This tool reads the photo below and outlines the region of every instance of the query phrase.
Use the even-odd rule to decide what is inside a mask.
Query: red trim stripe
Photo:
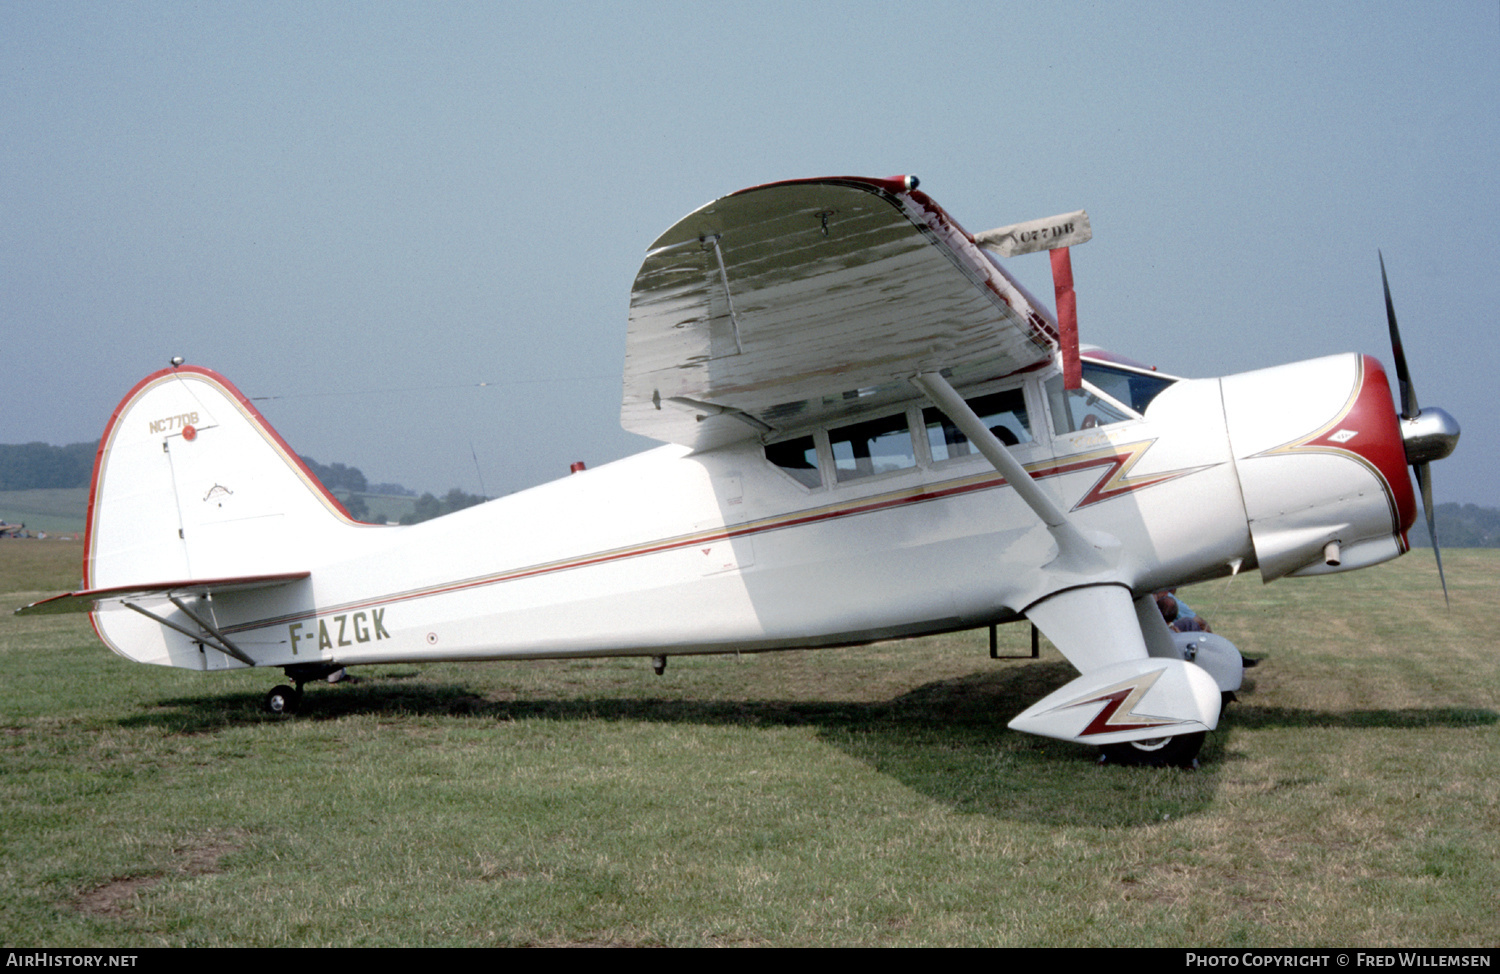
[[[670,551],[903,507],[1005,486],[1005,479],[995,474],[966,477],[930,489],[918,488],[886,494],[866,501],[845,502],[719,530],[675,537],[556,561],[537,564],[489,575],[326,607],[314,611],[226,627],[224,631],[231,634],[284,623],[435,596]],[[1149,440],[1098,451],[1059,462],[1049,460],[1027,467],[1034,479],[1043,479],[1103,466],[1098,479],[1073,509],[1110,500],[1208,468],[1200,467],[1137,478],[1124,476],[1155,441]]]

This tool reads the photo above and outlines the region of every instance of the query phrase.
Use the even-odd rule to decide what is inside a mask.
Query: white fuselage
[[[261,665],[696,653],[826,646],[1008,622],[1060,586],[1045,570],[1057,550],[1044,525],[978,453],[939,461],[925,439],[921,406],[908,406],[910,455],[893,469],[842,482],[826,430],[815,433],[820,484],[810,487],[773,463],[757,440],[703,452],[668,445],[413,527],[336,525],[336,536],[266,538],[254,571],[311,570],[305,582],[211,600],[216,625]],[[1178,380],[1156,396],[1145,413],[1059,435],[1044,386],[1049,369],[1021,379],[1034,438],[1010,449],[1040,485],[1086,534],[1113,540],[1114,574],[1136,594],[1234,571],[1257,560],[1235,455],[1221,380]],[[211,669],[242,664],[136,614],[112,609],[94,614],[101,636],[123,654],[144,661]],[[1349,398],[1357,357],[1319,360],[1330,381],[1330,413]],[[1380,513],[1390,507],[1379,486],[1359,464],[1343,464],[1355,487],[1378,495]],[[1285,441],[1329,419],[1292,415],[1290,434],[1264,433]],[[196,574],[227,574],[205,552],[192,561]]]

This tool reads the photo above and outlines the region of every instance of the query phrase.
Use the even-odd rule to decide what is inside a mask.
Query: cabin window
[[[1176,380],[1169,378],[1084,362],[1082,366],[1082,379],[1109,396],[1143,415],[1151,401]]]
[[[800,483],[810,488],[816,488],[822,486],[822,475],[819,467],[816,443],[813,436],[805,436],[765,446],[765,455],[768,460]]]
[[[829,436],[837,480],[845,482],[916,466],[912,435],[905,412],[829,430]]]
[[[1023,390],[1018,388],[969,399],[967,403],[988,429],[1007,447],[1033,442]],[[978,452],[965,436],[939,408],[929,407],[923,410],[923,419],[933,462],[973,455]]]
[[[1087,386],[1076,390],[1064,390],[1062,375],[1056,375],[1047,381],[1045,387],[1055,433],[1060,435],[1121,422],[1131,418],[1125,411]]]

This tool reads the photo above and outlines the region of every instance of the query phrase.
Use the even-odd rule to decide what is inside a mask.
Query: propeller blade
[[[1386,309],[1394,362],[1400,393],[1403,419],[1409,419],[1420,413],[1401,341],[1382,254],[1378,250]]]
[[[1458,437],[1457,423],[1443,410],[1434,408],[1429,416],[1430,431],[1403,427],[1403,445],[1416,475],[1446,606],[1451,607],[1440,551],[1433,506],[1430,458],[1442,458],[1451,453]],[[1401,420],[1410,421],[1423,414],[1417,401],[1403,349],[1382,254],[1378,250],[1386,310],[1394,361],[1401,397]]]
[[[1432,485],[1429,463],[1421,463],[1414,466],[1422,500],[1428,529],[1445,598],[1445,606],[1451,607],[1442,564],[1432,500]]]

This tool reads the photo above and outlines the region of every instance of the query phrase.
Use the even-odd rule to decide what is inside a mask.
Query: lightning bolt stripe
[[[1131,477],[1129,473],[1155,442],[1155,438],[1126,444],[1116,445],[1072,457],[1046,471],[1046,475],[1068,473],[1101,465],[1105,468],[1099,479],[1070,509],[1074,511],[1136,491],[1208,469],[1212,464]],[[1039,471],[1032,474],[1034,478],[1044,475]]]
[[[1077,736],[1081,738],[1103,734],[1174,726],[1188,722],[1183,720],[1135,713],[1135,708],[1165,671],[1158,669],[1092,693],[1082,698],[1059,705],[1048,712],[1054,712],[1097,704],[1103,704],[1086,727]]]

